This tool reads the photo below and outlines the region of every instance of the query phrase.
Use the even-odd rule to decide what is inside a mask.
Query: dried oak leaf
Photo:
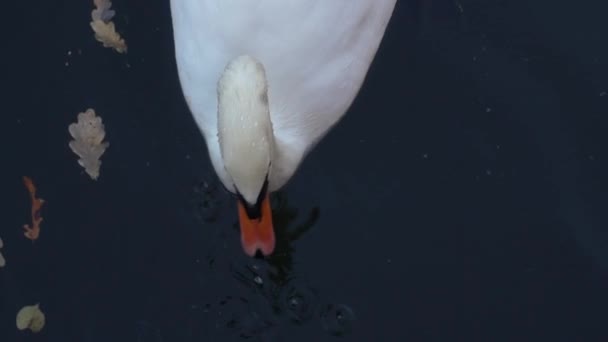
[[[36,198],[36,188],[32,180],[28,176],[23,176],[23,182],[29,193],[31,201],[31,215],[32,225],[24,224],[23,227],[25,231],[24,234],[27,238],[33,241],[38,239],[40,234],[40,225],[43,220],[41,213],[41,208],[45,201],[41,198]]]
[[[108,147],[110,142],[103,142],[105,135],[105,130],[101,117],[96,116],[95,111],[89,108],[84,112],[78,114],[78,121],[69,125],[68,130],[74,140],[70,141],[69,146],[75,154],[81,158],[78,161],[81,166],[85,168],[86,173],[94,180],[98,179],[101,163],[100,158]]]
[[[39,304],[25,306],[18,311],[16,318],[16,325],[19,330],[23,330],[28,329],[35,333],[39,332],[45,325],[45,316],[43,312],[39,309]]]
[[[96,19],[98,20],[93,20],[90,24],[95,33],[95,37],[99,42],[103,43],[103,47],[109,47],[114,49],[120,53],[127,53],[127,46],[125,41],[120,36],[116,31],[113,21],[107,22],[102,21],[104,20]]]
[[[115,11],[111,9],[112,3],[108,0],[93,0],[96,7],[92,12],[91,17],[93,21],[97,20],[101,20],[105,22],[109,22],[115,15]]]

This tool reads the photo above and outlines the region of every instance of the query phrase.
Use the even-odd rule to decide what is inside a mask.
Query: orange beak
[[[272,221],[272,214],[269,197],[269,194],[266,194],[261,204],[261,217],[253,219],[249,218],[245,209],[240,201],[238,201],[238,207],[242,246],[246,254],[253,257],[258,249],[261,251],[264,256],[268,256],[273,252],[275,245],[275,238]]]

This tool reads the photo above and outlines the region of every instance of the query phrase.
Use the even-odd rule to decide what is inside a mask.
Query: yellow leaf
[[[45,325],[45,316],[43,312],[39,309],[39,304],[34,304],[36,305],[25,306],[18,311],[16,318],[16,324],[18,329],[21,330],[29,329],[35,333],[39,332]]]

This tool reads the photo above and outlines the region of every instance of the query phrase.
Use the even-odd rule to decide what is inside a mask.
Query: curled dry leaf
[[[103,43],[103,47],[109,47],[115,49],[118,53],[123,53],[127,52],[127,47],[126,43],[115,30],[114,23],[110,21],[107,23],[101,20],[95,20],[90,23],[92,28],[95,32],[95,37],[99,42]]]
[[[6,261],[1,253],[0,254],[0,267],[4,267],[6,263]],[[3,242],[1,238],[0,239],[0,250],[3,246]]]
[[[29,193],[31,201],[31,226],[27,224],[24,224],[23,227],[25,231],[24,234],[27,238],[33,241],[38,239],[40,232],[40,225],[43,220],[41,213],[41,208],[45,201],[41,198],[36,198],[36,188],[32,180],[28,176],[23,176],[23,182]]]
[[[39,304],[34,304],[36,305],[25,306],[18,311],[16,318],[16,325],[19,330],[23,330],[28,329],[35,333],[39,332],[45,325],[45,316],[43,312],[39,309]]]
[[[68,144],[72,151],[80,157],[78,161],[81,166],[85,168],[86,173],[94,180],[98,179],[101,163],[100,158],[108,147],[109,143],[103,141],[105,134],[104,126],[101,117],[96,116],[95,111],[89,108],[84,112],[78,114],[78,121],[69,125],[68,131],[74,139]]]
[[[91,13],[91,20],[90,25],[95,33],[95,39],[102,43],[104,47],[109,47],[114,49],[120,53],[127,53],[127,47],[126,43],[115,30],[115,26],[111,19],[115,16],[115,11],[111,9],[111,2],[108,0],[93,0],[96,7]]]
[[[107,22],[111,20],[115,16],[115,11],[111,9],[112,3],[108,0],[93,0],[96,7],[91,14],[92,20],[101,20]]]

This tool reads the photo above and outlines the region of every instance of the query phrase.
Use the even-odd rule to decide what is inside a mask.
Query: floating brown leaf
[[[101,20],[107,22],[111,20],[115,16],[115,11],[111,9],[112,3],[108,0],[93,0],[96,7],[91,14],[92,20]]]
[[[35,333],[39,332],[45,325],[45,316],[43,312],[39,309],[39,304],[25,306],[18,311],[16,318],[16,325],[19,330],[23,330],[28,329]]]
[[[24,234],[27,238],[33,241],[37,240],[40,234],[40,225],[43,220],[41,213],[41,208],[45,201],[41,198],[36,198],[36,188],[32,180],[28,176],[23,176],[23,180],[24,184],[28,191],[30,195],[31,203],[31,218],[32,222],[31,226],[27,224],[24,224],[23,227],[25,231]]]
[[[103,47],[109,47],[115,49],[118,53],[123,53],[127,52],[127,46],[125,42],[115,30],[114,23],[110,21],[107,23],[101,20],[95,20],[90,23],[92,28],[95,32],[95,37],[99,42],[103,43]]]
[[[126,43],[116,31],[114,23],[110,20],[115,16],[115,11],[111,9],[111,2],[108,0],[93,0],[96,7],[91,13],[92,20],[89,24],[95,33],[95,39],[102,43],[104,47],[109,47],[114,49],[120,53],[127,53],[127,47]]]
[[[101,118],[97,116],[94,110],[89,108],[84,112],[78,114],[78,121],[69,125],[68,131],[74,139],[68,144],[72,151],[80,157],[78,161],[81,166],[85,168],[86,173],[94,180],[98,179],[101,163],[100,158],[108,147],[109,143],[103,141],[105,134],[104,125]]]

